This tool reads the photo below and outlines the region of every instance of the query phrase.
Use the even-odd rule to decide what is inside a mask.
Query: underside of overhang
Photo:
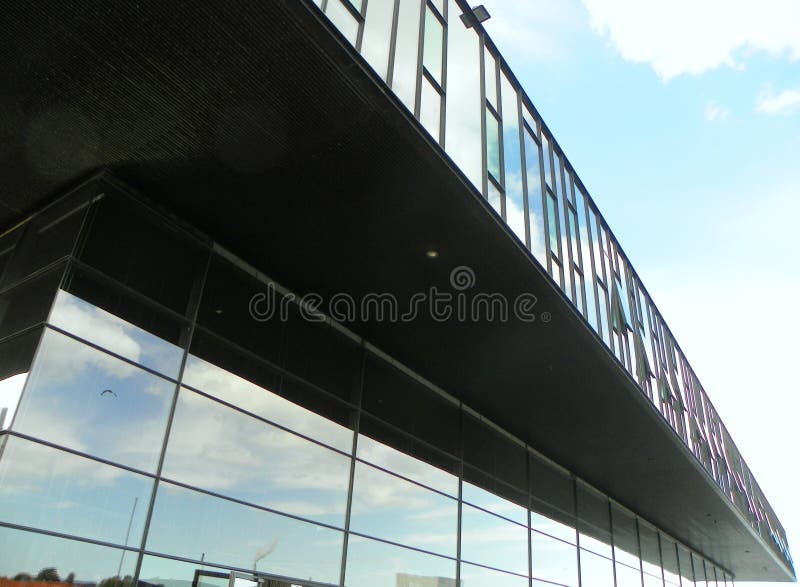
[[[12,3],[4,7],[0,65],[6,83],[0,91],[0,228],[6,228],[91,173],[104,167],[297,293],[349,293],[358,299],[368,292],[389,292],[404,300],[433,286],[448,289],[451,269],[462,264],[474,270],[477,291],[499,292],[510,298],[524,292],[537,295],[536,313],[549,312],[551,321],[493,323],[441,322],[425,317],[393,325],[361,322],[347,325],[354,331],[661,528],[733,572],[739,580],[793,580],[793,573],[751,528],[563,297],[543,270],[385,88],[325,23],[313,7],[297,0],[147,4],[126,2]],[[440,252],[435,261],[424,255],[430,248]]]

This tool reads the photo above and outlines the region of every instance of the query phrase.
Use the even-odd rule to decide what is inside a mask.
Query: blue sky
[[[800,156],[800,2],[777,0],[761,2],[639,2],[620,0],[483,0],[493,17],[485,25],[583,180],[652,295],[787,530],[791,544],[800,549],[800,506],[795,502],[800,476],[795,455],[800,443],[797,425],[800,386],[794,369],[800,320],[794,306],[800,297]]]

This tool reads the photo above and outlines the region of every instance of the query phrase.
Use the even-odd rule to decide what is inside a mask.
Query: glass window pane
[[[27,581],[38,580],[57,583],[62,581],[77,585],[97,585],[108,579],[123,578],[130,583],[134,574],[137,557],[136,553],[82,542],[0,527],[0,551],[3,555],[0,559],[0,577],[17,577]]]
[[[503,217],[503,195],[497,188],[491,180],[490,180],[488,184],[488,200],[490,204],[501,217]]]
[[[674,541],[665,535],[660,533],[659,535],[661,546],[662,563],[666,582],[675,585],[680,585],[678,560],[677,555],[676,545]]]
[[[416,93],[419,39],[421,19],[420,2],[399,2],[399,8],[396,46],[392,89],[401,100],[413,113]]]
[[[359,23],[351,12],[342,4],[348,0],[328,0],[326,14],[331,21],[336,27],[347,39],[351,44],[355,45],[357,39]]]
[[[295,304],[287,314],[287,320],[284,343],[282,349],[283,360],[281,366],[294,375],[346,401],[352,401],[354,392],[360,379],[363,352],[359,344],[349,337],[325,323],[313,322],[304,318]]]
[[[692,564],[691,556],[688,550],[679,545],[678,550],[680,570],[680,574],[682,578],[681,584],[685,587],[694,583],[694,574]]]
[[[508,571],[528,575],[528,557],[527,528],[465,504],[462,508],[461,559]]]
[[[0,289],[4,288],[6,283],[4,279],[4,273],[9,264],[17,245],[18,240],[24,231],[24,226],[20,226],[7,232],[0,234]]]
[[[361,53],[372,67],[380,76],[385,81],[387,77],[391,33],[394,5],[394,0],[368,0],[366,15],[362,40]]]
[[[639,556],[639,551],[636,522],[633,516],[622,510],[615,505],[612,505],[612,526],[614,545],[615,562],[619,563],[623,563],[638,569],[640,565]]]
[[[533,530],[531,536],[532,576],[537,579],[551,581],[570,586],[578,585],[577,550],[575,546],[539,533]]]
[[[521,524],[527,527],[527,509],[523,506],[517,504],[524,503],[525,492],[521,491],[517,493],[517,498],[511,501],[466,481],[462,482],[462,500],[483,509]],[[475,475],[471,468],[465,468],[465,479]],[[490,487],[496,490],[499,483]]]
[[[578,526],[580,534],[580,546],[583,548],[606,557],[611,557],[611,542],[610,515],[607,497],[580,482],[577,485],[577,504]]]
[[[553,189],[551,162],[552,152],[551,154],[550,142],[547,136],[542,132],[541,138],[543,154],[543,162],[545,185]]]
[[[581,565],[580,571],[581,575],[581,587],[614,587],[614,567],[613,562],[609,559],[588,551],[580,549]]]
[[[8,436],[0,440],[0,505],[0,521],[129,546],[139,546],[153,484],[152,479],[23,439]]]
[[[426,7],[425,22],[423,61],[423,65],[437,82],[442,86],[443,72],[443,49],[444,31],[441,23],[430,7]]]
[[[486,147],[487,169],[493,178],[499,182],[501,181],[500,168],[500,122],[488,106],[485,110],[486,124]]]
[[[357,461],[353,491],[351,522],[350,530],[448,556],[455,556],[457,536],[457,501]]]
[[[501,80],[503,119],[503,137],[505,174],[504,172],[506,203],[506,221],[521,242],[526,243],[525,222],[525,210],[523,188],[521,151],[518,116],[517,94],[507,76],[502,73]]]
[[[172,378],[177,378],[184,351],[177,344],[183,325],[152,309],[107,288],[103,289],[98,285],[85,282],[72,288],[82,292],[89,290],[89,296],[95,299],[102,296],[106,302],[105,307],[122,308],[120,313],[129,315],[135,313],[139,321],[158,325],[156,329],[163,332],[168,329],[171,340],[166,340],[139,327],[95,304],[63,290],[59,290],[49,318],[49,323],[128,359]]]
[[[14,419],[42,332],[42,328],[17,337],[12,338],[0,344],[0,430],[5,430],[10,428]]]
[[[640,569],[631,567],[622,563],[617,562],[616,567],[616,571],[617,587],[642,587],[642,575]]]
[[[561,259],[561,246],[559,233],[558,204],[554,195],[548,192],[547,203],[547,219],[549,235],[549,241],[550,249],[555,256]]]
[[[146,546],[147,550],[194,560],[248,569],[279,576],[296,577],[324,583],[339,583],[343,538],[343,532],[301,521],[161,482],[159,486]]]
[[[458,496],[457,463],[444,455],[436,452],[408,436],[395,432],[377,423],[367,416],[362,416],[357,446],[357,457],[402,476],[452,496]],[[375,439],[369,437],[374,435]]]
[[[463,422],[464,429],[463,456],[465,463],[481,470],[524,492],[527,485],[527,452],[525,447],[511,439],[488,423],[466,413]]]
[[[482,190],[483,173],[482,166],[483,147],[481,133],[481,118],[484,106],[480,93],[480,69],[478,65],[480,57],[478,37],[473,30],[459,24],[448,28],[447,40],[448,46],[447,58],[446,129],[446,150],[448,154],[477,189]]]
[[[31,371],[14,425],[15,430],[72,449],[149,472],[154,471],[160,454],[167,418],[176,385],[66,336],[48,329],[44,334],[35,363]]]
[[[658,534],[656,530],[640,520],[639,527],[640,555],[644,572],[660,578],[662,574],[660,558],[660,550],[658,540]]]
[[[485,81],[486,99],[497,109],[499,102],[497,92],[497,69],[498,67],[496,58],[491,53],[488,48],[484,48]]]
[[[201,273],[205,267],[208,253],[182,231],[168,224],[142,204],[121,196],[106,195],[99,203],[81,252],[81,258],[84,262],[151,299],[180,314],[187,312],[191,294]],[[148,259],[148,263],[142,263],[141,259]]]
[[[272,390],[258,385],[192,354],[187,359],[182,382],[205,393],[251,413],[343,451],[348,452],[352,451],[353,431],[339,423],[278,395],[273,389],[278,389],[281,380],[271,371],[260,369],[258,379],[275,386]],[[218,359],[220,347],[211,347],[210,352],[205,345],[196,349],[193,341],[193,353],[198,353]],[[234,360],[223,356],[222,362],[229,364]],[[314,395],[309,392],[308,399],[313,402]],[[328,410],[322,409],[324,415]]]
[[[375,356],[368,355],[365,367],[363,399],[362,406],[364,410],[406,432],[423,440],[444,451],[454,455],[459,454],[461,419],[458,406],[438,394],[414,378]]]
[[[23,231],[17,244],[14,256],[7,267],[6,272],[0,285],[5,286],[15,282],[59,259],[64,258],[72,253],[87,210],[86,194],[67,197],[50,206],[19,229]],[[92,186],[87,186],[86,191],[93,190]]]
[[[343,528],[350,472],[350,458],[288,432],[265,423],[184,388],[179,395],[164,463],[163,476],[178,481],[254,504]]]
[[[419,585],[455,585],[456,562],[453,560],[408,549],[357,536],[351,536],[348,545],[345,587],[415,587]]]
[[[574,485],[571,476],[535,455],[530,454],[531,496],[531,522],[532,528],[575,544],[576,540],[574,500]]]
[[[441,96],[429,81],[425,77],[422,80],[421,98],[420,121],[424,127],[432,136],[437,142],[440,141],[440,132]]]
[[[462,562],[460,570],[461,585],[466,586],[516,587],[528,587],[528,581],[527,577],[523,577]],[[527,551],[527,540],[525,547]],[[525,573],[527,576],[527,567]]]
[[[42,324],[46,321],[66,266],[63,264],[34,278],[0,293],[0,339],[38,324]]]
[[[531,250],[535,257],[544,267],[547,263],[545,233],[545,218],[541,185],[540,164],[540,146],[533,137],[530,129],[526,126],[524,130],[524,140],[526,167],[526,179],[530,237],[531,241]]]
[[[198,324],[251,352],[276,365],[280,363],[281,350],[286,328],[286,321],[280,310],[283,306],[283,297],[275,288],[274,284],[266,283],[221,256],[216,255],[211,258],[197,318]]]

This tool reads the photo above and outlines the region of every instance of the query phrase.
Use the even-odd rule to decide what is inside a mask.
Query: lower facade
[[[730,573],[617,503],[454,398],[342,326],[304,311],[289,292],[214,242],[112,182],[102,179],[86,184],[0,238],[0,587],[66,584],[92,586],[236,587],[333,586],[366,587],[518,587],[553,584],[569,587],[721,587],[733,583]]]

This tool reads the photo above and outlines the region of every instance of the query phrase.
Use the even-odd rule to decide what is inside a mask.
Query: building
[[[721,587],[738,580],[795,580],[785,533],[673,337],[576,173],[472,12],[463,0],[282,0],[150,5],[112,1],[102,5],[13,3],[6,8],[0,67],[11,81],[1,92],[0,245],[0,576],[4,582],[123,586],[413,585]]]

